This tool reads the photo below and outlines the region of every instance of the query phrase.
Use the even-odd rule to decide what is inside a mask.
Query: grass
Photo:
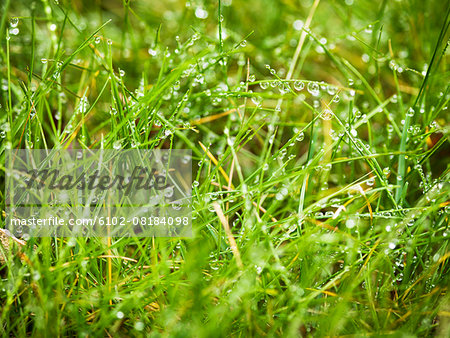
[[[449,5],[444,1],[274,1],[108,1],[6,1],[1,2],[0,50],[0,138],[1,175],[5,175],[5,149],[18,148],[147,148],[191,149],[193,154],[193,238],[30,238],[20,255],[11,252],[1,269],[0,294],[0,333],[5,336],[50,335],[109,336],[276,336],[448,336],[450,332],[449,267],[449,134],[448,129],[449,73],[448,69]],[[0,201],[5,205],[3,189]]]

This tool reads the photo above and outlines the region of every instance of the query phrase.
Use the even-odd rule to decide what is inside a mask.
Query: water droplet
[[[356,226],[356,222],[355,219],[351,218],[347,220],[346,223],[346,227],[350,229],[354,228]]]
[[[138,321],[134,324],[134,328],[138,331],[143,331],[145,327],[144,323],[140,321]]]
[[[414,110],[411,106],[408,110],[406,115],[410,117],[414,116]]]
[[[337,90],[336,91],[336,87],[332,86],[328,86],[327,89],[327,93],[332,96],[334,96],[335,95]]]
[[[261,82],[260,85],[261,89],[265,90],[266,89],[268,88],[269,83],[267,82]]]
[[[107,43],[108,45],[112,45],[112,40],[111,39],[107,39]]]
[[[12,17],[10,20],[10,26],[13,27],[17,27],[19,22],[19,18],[15,17]]]
[[[204,9],[201,7],[197,7],[195,11],[195,16],[200,19],[206,19],[208,16],[208,12]]]
[[[240,44],[241,47],[246,47],[247,45],[247,41],[246,40],[242,40]]]
[[[331,110],[330,109],[326,109],[322,112],[321,117],[324,120],[331,120],[333,118],[333,114]]]
[[[303,90],[305,86],[304,82],[300,81],[296,81],[295,80],[294,85],[295,90],[299,91]]]
[[[368,179],[366,183],[368,186],[373,186],[375,182],[375,178],[373,177],[369,179]]]
[[[43,58],[41,58],[41,62],[44,64],[45,64],[49,61],[47,59]]]
[[[101,42],[101,37],[99,36],[98,35],[95,39],[95,43],[98,44]]]
[[[320,88],[318,84],[314,82],[309,82],[307,86],[307,89],[310,94],[314,96],[318,96],[320,93]]]
[[[298,31],[302,30],[303,26],[304,26],[304,22],[301,20],[295,20],[293,23],[293,28]]]
[[[174,188],[173,187],[169,187],[165,189],[164,192],[165,197],[169,198],[173,196],[174,192]]]
[[[113,148],[117,150],[122,148],[121,147],[122,145],[120,140],[118,140],[113,143]]]
[[[256,105],[260,105],[262,101],[262,98],[259,96],[252,96],[251,98],[252,102]]]
[[[300,134],[296,137],[296,141],[300,142],[304,140],[304,132],[300,132]]]
[[[125,75],[125,71],[119,68],[119,73],[120,77],[123,77]]]

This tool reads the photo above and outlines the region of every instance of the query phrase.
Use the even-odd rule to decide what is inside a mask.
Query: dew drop
[[[15,17],[12,17],[10,20],[10,26],[14,28],[15,27],[17,27],[19,22],[19,18]]]
[[[113,143],[113,148],[117,150],[121,148],[121,144],[122,145],[120,140],[118,140]]]
[[[267,89],[269,84],[267,83],[269,82],[261,82],[260,85],[261,89],[265,90],[266,89]]]
[[[350,229],[354,228],[356,224],[356,223],[355,219],[351,218],[347,220],[346,223],[346,227]]]
[[[293,25],[294,29],[298,31],[302,30],[303,26],[304,26],[304,22],[301,20],[295,20],[293,23]]]
[[[296,141],[300,142],[304,140],[304,132],[300,132],[300,134],[296,137]]]
[[[408,110],[406,115],[410,117],[414,116],[414,110],[411,106]]]
[[[333,118],[333,114],[331,110],[330,109],[326,109],[322,112],[321,117],[324,120],[331,120]]]
[[[310,94],[314,96],[319,96],[320,92],[320,88],[318,84],[314,82],[309,82],[307,86],[307,89]]]
[[[195,12],[195,16],[200,19],[206,19],[208,16],[208,12],[204,9],[201,7],[197,7],[199,8],[196,8]]]
[[[300,81],[296,81],[295,80],[294,85],[295,90],[299,91],[303,90],[305,86],[304,83],[305,82]]]

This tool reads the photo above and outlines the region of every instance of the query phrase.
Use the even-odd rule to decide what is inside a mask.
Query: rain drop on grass
[[[310,94],[314,96],[319,96],[320,92],[320,88],[318,84],[314,82],[309,82],[307,86],[307,89]]]
[[[208,12],[204,9],[201,7],[197,7],[199,8],[196,8],[195,12],[195,16],[200,19],[206,19],[208,16]]]
[[[322,112],[321,117],[324,120],[331,120],[333,118],[333,114],[331,110],[330,109],[326,109]]]
[[[356,224],[355,220],[352,218],[351,218],[347,220],[346,223],[346,227],[350,229],[354,228]]]
[[[116,140],[113,144],[113,148],[117,150],[119,150],[121,147],[121,142],[119,139],[117,142]]]
[[[295,90],[299,91],[303,90],[305,86],[304,83],[305,82],[300,81],[296,81],[295,80],[294,85]]]
[[[12,17],[10,20],[10,26],[14,28],[15,27],[17,27],[19,22],[19,18],[15,17]]]
[[[304,132],[302,132],[296,137],[296,141],[300,142],[304,140]]]
[[[267,83],[269,82],[261,82],[260,85],[261,89],[265,90],[266,89],[267,89],[269,84]]]

